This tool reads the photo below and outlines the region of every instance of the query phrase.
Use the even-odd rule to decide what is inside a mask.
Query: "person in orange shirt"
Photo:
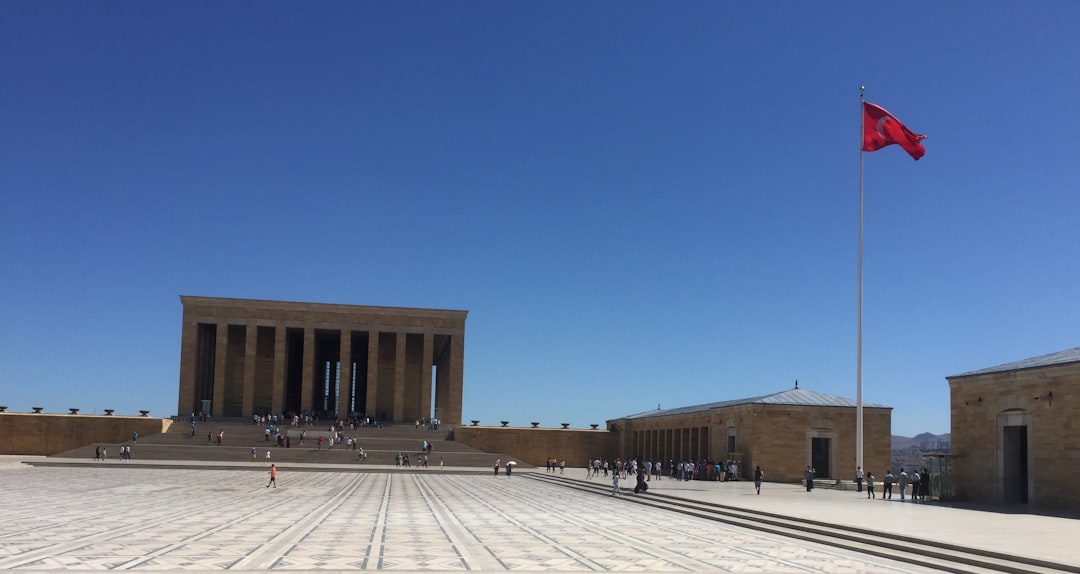
[[[272,463],[270,470],[270,480],[266,487],[269,488],[272,484],[275,489],[276,487],[276,481],[277,473],[276,466]]]

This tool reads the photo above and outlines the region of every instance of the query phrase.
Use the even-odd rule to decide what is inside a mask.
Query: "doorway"
[[[1028,490],[1028,429],[1026,425],[1002,426],[1002,451],[1003,457],[1002,480],[1003,502],[1007,504],[1025,504],[1029,503]]]
[[[811,448],[811,464],[815,471],[815,477],[819,479],[826,479],[831,478],[830,467],[830,455],[831,439],[823,437],[813,437]]]

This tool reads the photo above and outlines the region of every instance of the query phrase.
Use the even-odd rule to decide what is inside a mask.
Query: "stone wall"
[[[565,461],[569,467],[583,467],[588,459],[616,457],[616,434],[603,430],[563,429],[511,427],[460,426],[454,430],[454,439],[479,450],[495,453],[504,453],[528,464],[543,466],[550,456]]]
[[[830,475],[832,480],[854,481],[856,469],[856,413],[854,408],[837,407],[764,405],[738,406],[740,414],[737,418],[751,438],[744,448],[747,454],[744,465],[746,476],[757,465],[761,465],[769,480],[784,481],[801,481],[806,466],[810,465],[811,441],[814,435],[831,439],[831,469],[818,469],[818,476]],[[891,408],[863,408],[863,468],[881,481],[889,468],[891,455]]]
[[[980,375],[949,377],[951,401],[951,453],[957,456],[957,496],[964,500],[999,504],[1011,502],[1005,494],[1005,469],[1002,426],[1027,426],[1028,462],[1028,478],[1026,486],[1030,504],[1043,508],[1080,510],[1080,500],[1076,495],[1076,477],[1080,475],[1080,378],[1080,364],[1073,363],[1039,368],[988,373]]]
[[[0,454],[11,455],[52,455],[94,443],[123,443],[131,440],[132,434],[137,431],[141,437],[164,432],[173,424],[171,420],[146,417],[9,413],[0,413]]]
[[[856,408],[840,406],[796,405],[745,403],[689,413],[634,419],[621,419],[613,422],[619,430],[616,456],[630,457],[640,454],[650,458],[660,457],[666,466],[670,460],[681,458],[699,459],[706,458],[710,461],[732,460],[741,461],[740,476],[750,476],[754,467],[760,465],[770,481],[797,482],[802,480],[805,467],[811,464],[812,438],[830,438],[830,468],[817,468],[819,477],[831,476],[831,480],[854,481],[856,469]],[[863,407],[863,467],[880,479],[888,471],[891,455],[891,409],[887,407]],[[734,449],[729,451],[729,433],[735,437]],[[660,433],[659,440],[653,439],[651,433]],[[707,428],[707,441],[700,431]],[[629,435],[639,436],[636,444]]]

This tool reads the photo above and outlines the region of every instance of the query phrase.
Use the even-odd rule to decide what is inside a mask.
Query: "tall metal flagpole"
[[[859,172],[859,214],[858,237],[858,297],[857,360],[856,455],[856,467],[863,467],[863,412],[862,389],[863,305],[863,219],[864,207],[863,184],[863,158],[864,154],[862,141],[865,131],[864,91],[865,87],[860,85],[860,108],[859,113],[860,121]]]

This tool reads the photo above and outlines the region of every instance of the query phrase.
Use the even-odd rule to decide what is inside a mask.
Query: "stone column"
[[[272,409],[274,413],[283,414],[285,381],[286,373],[286,328],[283,323],[279,323],[274,326],[274,338],[275,336],[272,382]]]
[[[197,357],[198,333],[198,323],[185,319],[182,325],[181,357],[180,364],[180,379],[177,412],[178,416],[184,417],[196,411],[195,382],[195,373]]]
[[[216,326],[216,340],[213,403],[211,407],[211,412],[213,416],[224,416],[224,409],[228,346],[228,323],[224,321],[219,321]]]
[[[431,394],[433,357],[433,333],[429,332],[425,332],[423,338],[421,377],[420,404],[421,416],[427,418],[432,416]]]
[[[257,338],[257,325],[253,322],[249,322],[246,327],[242,406],[242,416],[249,416],[253,415],[256,362]]]
[[[302,381],[301,409],[310,413],[312,410],[314,363],[315,331],[313,327],[304,327],[304,334],[303,364]]]
[[[397,422],[403,422],[404,416],[405,381],[406,365],[406,333],[399,330],[396,334],[395,357],[393,389],[393,420]]]
[[[449,386],[447,400],[444,404],[442,421],[448,424],[455,425],[461,424],[461,414],[463,394],[463,374],[464,342],[462,333],[451,337],[451,348]]]
[[[364,415],[371,416],[374,420],[378,418],[377,408],[379,361],[379,332],[377,328],[368,331],[368,356],[367,379],[367,392],[366,405],[367,413]]]
[[[352,385],[351,330],[347,328],[341,330],[340,337],[340,353],[339,357],[340,371],[340,375],[337,410],[339,419],[343,419],[348,416],[349,408],[352,403]]]

